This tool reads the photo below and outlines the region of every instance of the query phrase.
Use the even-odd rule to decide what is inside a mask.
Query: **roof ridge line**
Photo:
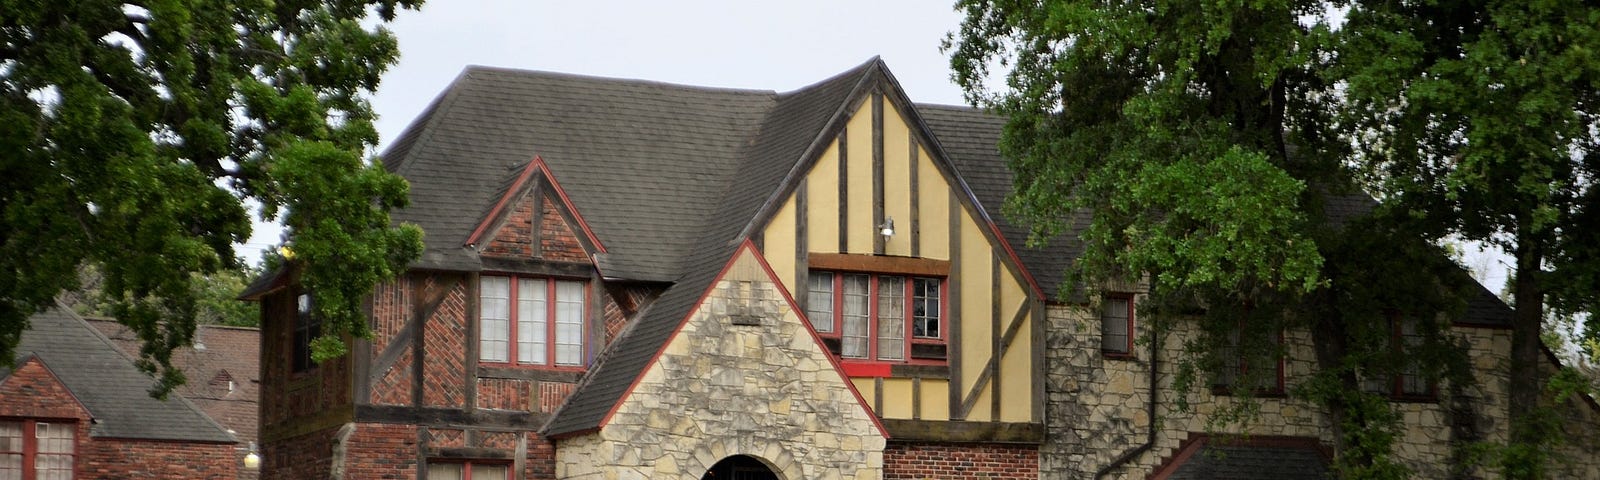
[[[746,224],[734,238],[746,238],[753,234],[759,219],[768,217],[782,205],[775,203],[787,196],[799,178],[808,173],[806,168],[810,159],[820,155],[822,151],[826,149],[828,133],[846,116],[853,99],[867,86],[874,72],[882,72],[887,70],[879,56],[875,56],[863,64],[823,81],[810,85],[806,89],[816,87],[829,81],[843,79],[852,74],[859,76],[834,111],[822,125],[821,129],[815,133],[811,141],[799,157],[793,160],[789,170],[778,183],[777,190],[771,193],[751,218],[746,220]],[[790,92],[797,93],[805,89]]]
[[[477,71],[528,76],[538,76],[589,81],[596,81],[620,84],[661,86],[693,91],[738,93],[772,95],[779,94],[775,90],[767,89],[709,86],[647,79],[593,75],[556,71],[482,65],[468,65],[463,71]]]

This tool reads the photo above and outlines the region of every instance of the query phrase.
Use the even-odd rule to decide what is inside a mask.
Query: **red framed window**
[[[29,420],[0,420],[0,478],[34,480],[71,480],[74,476],[74,464],[76,425],[72,422],[56,422]]]
[[[511,480],[511,465],[504,463],[493,463],[468,461],[428,463],[427,480]]]
[[[807,314],[813,326],[840,358],[847,360],[893,362],[943,362],[946,342],[944,319],[944,282],[942,278],[921,276],[827,271],[811,271],[808,278],[807,295]]]
[[[312,357],[311,342],[321,335],[321,318],[314,313],[314,300],[312,295],[308,293],[301,293],[296,298],[296,313],[294,327],[294,335],[292,349],[292,372],[297,373],[308,371],[316,365]]]
[[[583,367],[586,363],[585,327],[587,287],[585,282],[547,278],[485,275],[480,278],[479,352],[480,362],[561,367]]]
[[[1401,399],[1432,401],[1437,395],[1437,384],[1423,369],[1421,365],[1409,353],[1421,348],[1425,341],[1422,321],[1417,318],[1392,314],[1389,319],[1391,334],[1390,345],[1393,357],[1397,359],[1398,369],[1394,375],[1378,375],[1370,377],[1365,388],[1370,391]]]
[[[1244,343],[1244,324],[1230,331],[1227,345],[1220,354],[1223,364],[1218,372],[1217,393],[1228,394],[1241,387],[1242,382],[1253,381],[1255,394],[1263,395],[1280,395],[1284,393],[1284,360],[1277,352],[1283,344],[1283,331],[1277,331],[1267,336],[1265,344],[1259,343]],[[1264,368],[1271,370],[1258,372],[1256,368]]]
[[[1132,293],[1111,293],[1105,295],[1102,301],[1100,316],[1102,337],[1101,345],[1104,356],[1110,358],[1127,358],[1133,356],[1133,343],[1135,331],[1135,311]]]

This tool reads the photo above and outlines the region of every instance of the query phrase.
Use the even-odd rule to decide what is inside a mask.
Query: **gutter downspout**
[[[1126,463],[1136,458],[1153,447],[1156,436],[1156,421],[1158,367],[1161,338],[1159,333],[1152,332],[1152,343],[1150,364],[1149,391],[1149,399],[1147,403],[1148,427],[1146,441],[1124,452],[1111,462],[1098,470],[1094,475],[1094,479],[1099,480]]]

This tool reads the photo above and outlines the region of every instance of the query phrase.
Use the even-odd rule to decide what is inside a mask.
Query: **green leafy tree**
[[[172,349],[190,344],[202,297],[193,286],[195,274],[210,275],[238,266],[232,247],[250,234],[249,204],[259,205],[265,219],[282,221],[302,269],[301,282],[318,293],[325,326],[318,357],[340,354],[340,335],[365,335],[357,302],[374,284],[393,276],[420,252],[420,231],[412,226],[392,227],[387,212],[406,203],[406,182],[362,157],[378,140],[365,94],[373,90],[399,50],[392,34],[371,24],[392,19],[398,8],[416,8],[421,0],[67,1],[0,0],[0,273],[0,359],[10,360],[29,316],[53,305],[58,294],[78,288],[78,267],[89,264],[101,272],[100,290],[110,313],[142,340],[141,366],[162,376],[156,394],[163,395],[183,378],[169,363]]]
[[[258,269],[246,268],[242,269],[225,269],[209,274],[193,273],[191,284],[196,300],[195,320],[197,324],[207,324],[252,327],[259,326],[259,304],[252,302],[241,302],[237,298],[245,289],[251,280],[262,273]],[[108,317],[113,316],[112,307],[106,300],[100,287],[102,280],[97,268],[92,265],[87,265],[81,268],[79,286],[76,290],[64,292],[58,296],[59,303],[81,315]]]
[[[1187,337],[1176,376],[1181,390],[1216,379],[1231,352],[1248,352],[1246,362],[1268,362],[1283,354],[1267,340],[1284,328],[1311,331],[1319,370],[1293,392],[1328,409],[1335,431],[1336,467],[1345,478],[1399,478],[1410,473],[1390,455],[1400,420],[1385,398],[1362,390],[1361,380],[1396,374],[1413,360],[1397,356],[1390,344],[1390,319],[1400,315],[1431,319],[1460,308],[1461,275],[1435,245],[1419,240],[1423,226],[1391,208],[1371,204],[1347,163],[1351,148],[1340,128],[1338,78],[1328,75],[1342,38],[1330,18],[1333,5],[1315,0],[1173,2],[1152,0],[1135,2],[968,0],[957,3],[967,18],[947,43],[956,79],[974,103],[1008,117],[1000,147],[1018,179],[1005,213],[1032,225],[1034,243],[1058,236],[1073,211],[1093,210],[1092,220],[1079,231],[1086,250],[1070,269],[1066,288],[1095,289],[1110,282],[1148,276],[1150,316],[1158,336],[1187,324],[1202,335]],[[1429,374],[1469,383],[1459,352],[1439,335],[1440,326],[1427,323],[1425,353],[1416,354]],[[1004,69],[1004,87],[996,92],[984,82],[995,68]],[[1248,419],[1250,402],[1240,402],[1242,416],[1220,415],[1220,419]],[[1236,331],[1241,345],[1228,346]]]
[[[1600,191],[1595,188],[1600,162],[1600,4],[1574,0],[1481,0],[1422,2],[1355,2],[1352,6],[1336,74],[1348,80],[1349,122],[1359,140],[1373,147],[1359,151],[1360,164],[1392,204],[1433,227],[1434,238],[1451,234],[1497,246],[1515,259],[1511,297],[1515,311],[1509,393],[1511,443],[1500,461],[1508,478],[1539,478],[1545,474],[1546,443],[1558,438],[1555,422],[1538,401],[1549,380],[1541,371],[1540,333],[1549,313],[1590,319],[1583,343],[1593,343],[1600,335],[1593,313],[1600,304]]]

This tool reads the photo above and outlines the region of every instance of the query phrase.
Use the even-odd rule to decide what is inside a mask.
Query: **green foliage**
[[[259,325],[259,305],[252,302],[241,302],[236,298],[259,272],[248,269],[226,269],[209,274],[193,273],[191,287],[196,298],[196,324],[207,324],[255,327]],[[80,315],[111,317],[112,313],[110,305],[102,295],[101,280],[98,270],[91,265],[87,265],[81,272],[79,290],[64,293],[59,297],[62,304]]]
[[[1350,10],[1342,49],[1332,72],[1348,82],[1344,119],[1352,137],[1373,147],[1359,152],[1356,163],[1391,205],[1430,226],[1424,238],[1437,239],[1449,234],[1497,245],[1517,259],[1511,292],[1517,312],[1513,327],[1510,393],[1511,443],[1501,457],[1507,478],[1537,478],[1544,474],[1545,428],[1538,404],[1544,358],[1538,344],[1547,310],[1560,317],[1583,316],[1591,321],[1600,302],[1600,191],[1594,183],[1600,171],[1600,30],[1600,4],[1578,0],[1441,1],[1406,4],[1391,2],[1355,2]],[[1580,343],[1600,338],[1600,325],[1590,323]]]
[[[1292,103],[1288,91],[1326,90],[1305,66],[1327,36],[1325,28],[1307,29],[1297,23],[1296,16],[1321,10],[1321,2],[1206,2],[1196,7],[1145,1],[1106,5],[1096,2],[1018,2],[973,0],[958,4],[968,15],[958,36],[947,41],[957,81],[967,89],[969,99],[1008,117],[1001,146],[1019,180],[1004,210],[1032,225],[1035,243],[1054,236],[1072,212],[1092,208],[1096,215],[1082,236],[1088,247],[1072,273],[1083,281],[1149,273],[1154,292],[1176,292],[1201,286],[1239,292],[1267,289],[1308,291],[1317,285],[1320,259],[1307,232],[1307,216],[1301,207],[1308,185],[1296,172],[1335,168],[1317,148],[1290,161],[1287,142],[1319,147],[1326,133],[1315,101]],[[1012,67],[1006,78],[1008,91],[992,95],[982,82],[996,61]],[[1304,112],[1305,120],[1286,123],[1285,111]]]
[[[1422,321],[1425,344],[1400,354],[1391,344],[1393,318],[1441,320],[1459,315],[1474,285],[1433,241],[1452,230],[1429,216],[1425,206],[1371,202],[1372,183],[1386,175],[1353,160],[1352,146],[1369,147],[1369,136],[1348,114],[1343,91],[1355,83],[1343,67],[1353,40],[1329,10],[1347,3],[1285,0],[1178,2],[1151,0],[1134,2],[968,0],[957,2],[967,19],[944,45],[969,100],[1008,118],[1000,147],[1017,179],[1004,211],[1032,227],[1032,242],[1054,241],[1076,212],[1093,211],[1090,222],[1076,231],[1085,248],[1063,288],[1096,291],[1103,285],[1148,276],[1156,336],[1190,326],[1176,373],[1176,388],[1185,391],[1215,383],[1225,365],[1268,363],[1284,355],[1269,339],[1283,331],[1310,331],[1318,354],[1315,377],[1291,393],[1328,408],[1340,430],[1337,464],[1344,478],[1398,478],[1409,473],[1391,457],[1400,419],[1385,398],[1362,392],[1362,382],[1394,376],[1409,365],[1459,386],[1473,383],[1462,348],[1445,339],[1440,322]],[[1223,421],[1249,421],[1253,407],[1246,387],[1236,410],[1216,416]],[[995,92],[985,83],[994,68],[1004,69],[1004,87]],[[1247,375],[1235,385],[1259,384]]]
[[[382,72],[395,61],[398,46],[390,32],[370,25],[373,19],[391,20],[397,8],[417,8],[421,0],[152,1],[129,4],[100,0],[57,2],[0,0],[0,272],[0,357],[9,360],[30,315],[53,305],[57,294],[79,288],[77,269],[88,264],[101,272],[100,292],[108,311],[142,339],[141,366],[162,375],[161,394],[182,380],[169,364],[172,349],[190,344],[196,319],[205,309],[224,310],[194,282],[238,267],[231,245],[247,238],[251,227],[246,201],[261,205],[268,221],[282,216],[310,283],[333,301],[322,303],[328,338],[366,332],[352,299],[396,273],[421,250],[416,228],[390,226],[386,211],[405,203],[405,182],[360,159],[377,140],[365,94],[376,88]]]

